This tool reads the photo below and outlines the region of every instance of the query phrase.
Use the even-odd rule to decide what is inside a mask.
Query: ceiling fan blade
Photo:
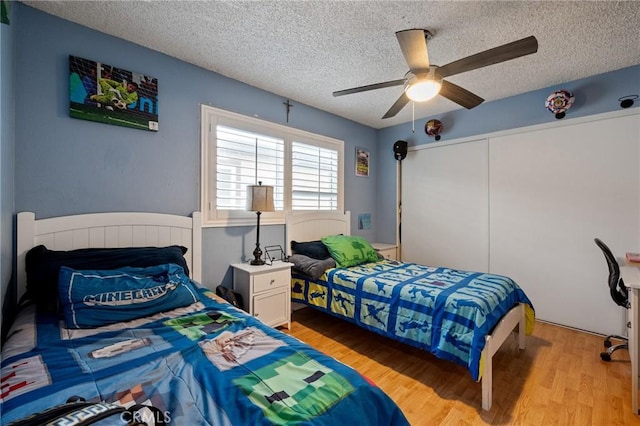
[[[410,29],[396,32],[396,36],[405,59],[411,71],[413,72],[417,70],[428,70],[430,66],[428,55],[425,29]]]
[[[450,63],[437,69],[438,74],[443,78],[449,76],[510,60],[537,52],[538,48],[538,43],[534,35],[526,38],[516,41],[491,49],[467,57]]]
[[[411,100],[407,97],[406,93],[403,92],[402,94],[392,106],[385,114],[382,118],[383,119],[389,118],[394,116]]]
[[[472,109],[482,103],[484,99],[461,87],[452,83],[443,80],[441,89],[439,94],[456,103],[468,109]]]
[[[405,80],[403,79],[394,80],[385,82],[368,85],[347,89],[332,92],[334,97],[367,91],[389,87],[396,86],[404,84]]]

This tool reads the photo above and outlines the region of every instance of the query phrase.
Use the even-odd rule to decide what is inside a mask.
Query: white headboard
[[[182,245],[188,249],[185,257],[193,280],[201,282],[202,276],[201,243],[201,212],[194,212],[191,217],[154,213],[130,212],[100,213],[65,216],[36,220],[34,212],[20,212],[17,216],[17,290],[18,301],[26,291],[25,256],[32,247],[42,244],[51,250],[70,250],[84,248],[107,248]]]
[[[291,255],[291,241],[296,241],[300,242],[317,240],[324,236],[341,234],[346,235],[350,235],[350,211],[342,212],[328,211],[298,212],[289,212],[286,216],[286,224],[285,228],[286,236],[286,251],[287,255]]]

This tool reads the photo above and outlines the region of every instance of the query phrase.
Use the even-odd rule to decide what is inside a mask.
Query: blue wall
[[[339,139],[345,140],[345,208],[351,210],[353,232],[375,241],[395,242],[396,170],[398,163],[393,157],[392,146],[397,139],[408,140],[410,146],[433,142],[422,132],[411,133],[411,123],[376,130],[295,102],[287,124],[283,98],[139,46],[51,16],[21,4],[13,3],[16,26],[12,21],[9,50],[15,52],[13,77],[20,96],[12,96],[3,75],[2,97],[3,119],[2,160],[3,185],[2,202],[4,224],[4,209],[16,200],[10,212],[35,211],[38,217],[105,211],[152,211],[186,215],[200,208],[200,104],[206,104]],[[160,132],[154,133],[69,118],[68,109],[68,55],[84,57],[157,77],[159,81]],[[544,107],[544,100],[551,91],[562,88],[574,91],[577,100],[565,119],[618,109],[618,97],[640,92],[640,65],[614,72],[484,104],[470,111],[456,110],[436,117],[444,123],[443,141],[556,120]],[[228,265],[251,255],[255,239],[255,227],[206,228],[203,237],[203,282],[211,287],[231,281]],[[353,170],[355,146],[367,148],[371,152],[372,174],[369,178],[355,177]],[[263,244],[284,244],[283,226],[263,227],[261,238]],[[358,232],[355,225],[358,213],[372,213],[372,230]],[[15,106],[15,126],[4,114],[6,102]],[[6,163],[5,151],[12,151],[15,145],[15,173]],[[3,68],[6,60],[5,30],[3,34]],[[14,134],[5,139],[6,120]],[[8,185],[3,178],[8,166],[11,171]],[[16,186],[6,194],[5,185]],[[415,126],[420,130],[426,119]]]
[[[10,287],[10,282],[14,259],[13,252],[14,174],[15,125],[14,120],[15,87],[14,82],[14,33],[17,23],[15,19],[16,15],[11,7],[9,13],[10,25],[0,24],[0,146],[0,292],[0,304],[2,311],[0,318],[0,326],[8,324],[1,319],[11,316],[11,304],[4,303],[15,295],[6,292]]]
[[[16,134],[15,211],[34,211],[39,218],[61,215],[109,211],[149,211],[185,215],[200,209],[200,104],[208,104],[228,110],[324,135],[345,141],[345,207],[356,215],[360,212],[374,213],[376,205],[376,177],[356,177],[353,168],[356,146],[368,148],[375,158],[376,130],[292,101],[294,105],[287,124],[283,98],[139,46],[46,14],[18,3],[17,12],[21,20],[16,33],[17,66],[16,81],[21,93],[16,99]],[[159,83],[159,132],[155,133],[69,118],[68,55],[83,57],[156,77]],[[203,237],[203,282],[212,287],[231,280],[228,265],[250,255],[255,245],[255,227],[206,228]],[[284,244],[284,226],[278,225],[261,228],[261,244]],[[360,235],[375,241],[375,230],[361,231]]]
[[[436,142],[433,138],[428,137],[423,129],[426,122],[430,119],[439,119],[443,124],[444,129],[441,135],[441,142],[500,131],[556,121],[554,115],[545,108],[545,100],[553,91],[563,89],[570,91],[575,95],[575,103],[567,112],[564,120],[607,112],[620,109],[618,98],[630,95],[640,95],[640,65],[611,72],[491,102],[486,102],[471,110],[459,109],[417,121],[415,134],[411,132],[411,122],[382,129],[378,133],[378,163],[376,169],[380,171],[378,178],[378,188],[377,209],[379,221],[385,225],[378,228],[377,239],[382,242],[395,242],[396,223],[395,208],[397,195],[396,190],[396,161],[393,156],[393,144],[398,140],[406,140],[410,147]],[[640,107],[640,99],[632,107]]]

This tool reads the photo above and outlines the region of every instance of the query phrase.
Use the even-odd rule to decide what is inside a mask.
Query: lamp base
[[[260,248],[259,243],[256,243],[256,247],[253,252],[254,258],[250,262],[251,265],[264,265],[265,261],[261,259],[263,253],[261,249]]]

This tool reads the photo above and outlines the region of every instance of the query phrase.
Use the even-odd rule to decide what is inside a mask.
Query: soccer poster
[[[69,56],[70,67],[69,82],[70,106],[70,117],[75,118],[152,131],[158,131],[158,82],[156,78],[75,56]]]

